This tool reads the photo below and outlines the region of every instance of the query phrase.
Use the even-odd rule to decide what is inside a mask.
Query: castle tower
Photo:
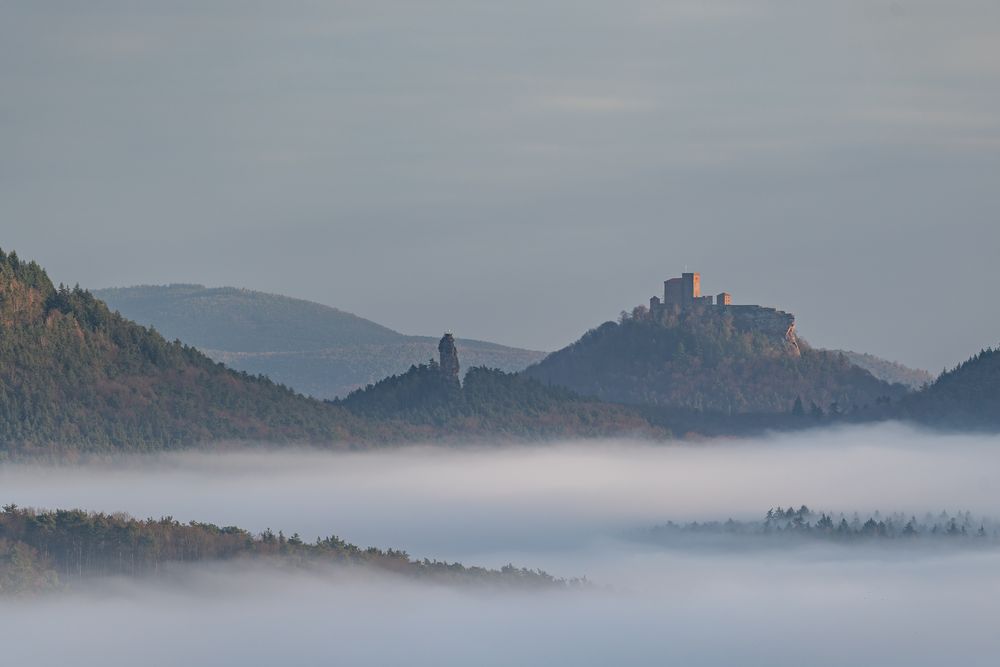
[[[685,301],[693,301],[697,299],[701,296],[700,287],[700,273],[695,272],[691,273],[687,272],[682,274],[683,289]]]
[[[695,272],[684,272],[680,278],[672,278],[664,281],[664,304],[684,308],[690,307],[695,303],[705,303],[701,296],[700,274]]]
[[[460,369],[457,351],[452,333],[448,332],[441,339],[438,346],[441,372],[448,379],[453,380],[456,384],[459,383],[459,373]]]
[[[684,286],[681,278],[674,278],[664,281],[664,296],[663,303],[668,305],[679,306],[684,303]]]

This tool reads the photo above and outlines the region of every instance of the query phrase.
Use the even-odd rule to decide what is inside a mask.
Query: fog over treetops
[[[751,520],[780,503],[843,513],[967,511],[1000,518],[1000,490],[991,481],[1000,459],[997,437],[931,434],[892,424],[697,445],[653,445],[624,441],[475,449],[407,448],[355,453],[296,451],[185,452],[68,467],[8,463],[0,468],[1,500],[26,506],[69,507],[206,521],[299,533],[307,540],[334,532],[357,544],[404,548],[412,555],[490,566],[514,562],[565,576],[588,576],[594,589],[557,592],[469,591],[402,580],[390,575],[350,575],[337,569],[292,571],[252,563],[175,567],[151,581],[98,580],[47,597],[0,602],[0,634],[19,633],[14,657],[24,664],[131,664],[137,659],[158,666],[210,655],[212,664],[306,664],[334,660],[352,664],[663,664],[664,660],[704,664],[838,664],[862,654],[876,664],[972,664],[998,647],[989,623],[1000,610],[1000,552],[994,548],[883,548],[876,544],[809,543],[765,552],[636,542],[628,534],[668,521]],[[40,627],[66,627],[66,642],[45,643]]]

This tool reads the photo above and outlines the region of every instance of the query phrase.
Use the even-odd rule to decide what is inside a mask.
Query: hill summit
[[[733,304],[731,294],[723,292],[714,297],[701,295],[701,279],[699,273],[684,273],[681,277],[665,280],[663,297],[655,296],[615,322],[608,322],[586,333],[580,340],[526,369],[525,375],[608,401],[726,413],[763,412],[768,413],[787,412],[798,406],[814,404],[819,409],[844,412],[903,396],[908,390],[901,385],[885,383],[849,361],[844,355],[812,349],[796,335],[794,315],[765,306]]]

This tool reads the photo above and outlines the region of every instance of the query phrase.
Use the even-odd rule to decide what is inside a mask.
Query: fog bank
[[[95,580],[65,592],[28,599],[0,600],[0,640],[10,664],[65,665],[285,664],[416,665],[858,665],[991,665],[1000,646],[993,626],[1000,611],[1000,549],[810,542],[768,549],[644,543],[627,539],[630,532],[668,521],[757,519],[776,504],[845,513],[970,511],[979,516],[1000,518],[1000,486],[993,484],[1000,462],[1000,437],[927,434],[892,424],[723,443],[660,445],[627,441],[569,442],[549,446],[459,449],[424,447],[353,453],[284,450],[213,454],[189,452],[75,467],[0,465],[0,501],[48,508],[71,507],[191,520],[300,533],[307,540],[334,533],[356,544],[405,548],[413,555],[496,567],[510,561],[568,577],[585,575],[598,584],[591,590],[516,592],[425,584],[391,575],[332,569],[293,571],[244,562],[174,567],[167,576],[151,580]]]
[[[999,646],[994,623],[1000,608],[1000,560],[994,555],[962,555],[942,560],[844,562],[783,557],[747,560],[728,556],[658,556],[633,562],[650,584],[641,590],[546,593],[487,593],[426,586],[384,577],[342,579],[317,573],[288,574],[256,569],[195,568],[180,572],[168,585],[107,582],[72,594],[32,601],[0,602],[0,634],[9,663],[42,667],[67,665],[331,665],[652,665],[675,664],[724,665],[989,665]]]
[[[223,454],[187,453],[126,459],[116,464],[58,468],[30,465],[0,465],[0,501],[35,507],[125,511],[140,517],[171,515],[178,519],[298,533],[308,540],[334,533],[357,544],[402,547],[416,555],[452,559],[490,560],[498,554],[573,549],[631,528],[674,521],[760,518],[769,507],[806,504],[817,510],[866,513],[871,511],[915,513],[964,510],[1000,518],[1000,487],[993,482],[1000,467],[1000,437],[934,435],[894,424],[785,435],[766,439],[663,446],[625,441],[584,442],[532,447],[458,449],[421,447],[346,454],[315,451],[261,451]]]

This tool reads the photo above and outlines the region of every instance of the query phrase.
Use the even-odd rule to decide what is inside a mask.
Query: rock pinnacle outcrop
[[[460,368],[457,351],[452,333],[445,333],[439,343],[438,347],[440,358],[440,366],[442,374],[450,381],[459,384],[459,376]]]

